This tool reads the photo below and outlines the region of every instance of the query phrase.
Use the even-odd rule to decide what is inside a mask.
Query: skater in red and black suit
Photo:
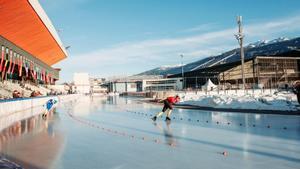
[[[153,117],[152,118],[153,121],[157,121],[155,120],[162,115],[162,114],[166,112],[166,122],[167,120],[171,120],[170,117],[171,113],[173,109],[173,105],[176,103],[180,101],[180,97],[177,95],[174,97],[167,97],[164,101],[163,99],[164,106],[161,112],[159,112]]]
[[[293,88],[293,92],[296,94],[299,105],[300,103],[300,82],[296,82],[296,83]]]

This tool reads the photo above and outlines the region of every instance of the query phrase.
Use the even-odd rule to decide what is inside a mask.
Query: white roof
[[[30,0],[28,1],[32,7],[38,15],[39,17],[47,28],[55,40],[59,45],[62,50],[65,54],[66,56],[68,55],[62,42],[58,35],[58,34],[51,21],[41,6],[38,0]]]

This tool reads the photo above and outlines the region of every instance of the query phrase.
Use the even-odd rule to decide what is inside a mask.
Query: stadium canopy
[[[46,64],[50,66],[58,62],[67,57],[67,53],[55,29],[50,20],[41,6],[37,0],[0,0],[0,35],[40,60]]]

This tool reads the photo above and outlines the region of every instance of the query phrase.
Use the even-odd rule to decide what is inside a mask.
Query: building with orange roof
[[[37,0],[0,0],[0,52],[0,75],[0,79],[31,80],[38,83],[53,84],[59,79],[59,70],[52,67],[55,64],[67,57],[67,53],[53,25],[45,12]]]

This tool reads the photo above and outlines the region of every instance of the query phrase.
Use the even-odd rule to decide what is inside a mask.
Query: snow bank
[[[181,102],[178,104],[185,104],[201,106],[219,108],[243,109],[267,110],[280,110],[293,111],[298,110],[296,106],[298,103],[295,94],[287,92],[276,92],[272,94],[265,94],[261,93],[251,94],[239,94],[241,93],[233,94],[220,94],[214,93],[207,95],[203,92],[198,93],[191,93],[181,94]]]

